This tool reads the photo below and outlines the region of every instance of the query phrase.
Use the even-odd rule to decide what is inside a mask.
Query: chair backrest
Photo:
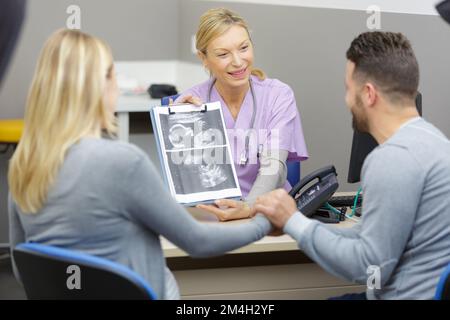
[[[301,165],[299,161],[287,161],[287,179],[292,187],[296,185],[300,180],[301,169]]]
[[[179,94],[175,94],[177,95],[168,96],[161,98],[161,105],[164,106],[168,106],[170,102],[170,98],[171,99],[174,101],[181,95]]]
[[[101,258],[71,250],[33,243],[23,243],[13,248],[13,258],[15,262],[27,295],[28,299],[131,299],[140,300],[156,299],[155,293],[141,276],[123,265]]]
[[[440,279],[438,283],[435,295],[435,300],[450,300],[450,263],[449,263],[441,275]]]

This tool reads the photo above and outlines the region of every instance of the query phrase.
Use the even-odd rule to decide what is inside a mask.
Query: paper
[[[230,146],[224,123],[220,102],[213,102],[201,106],[187,105],[166,106],[152,108],[151,114],[158,150],[163,168],[163,174],[172,194],[179,203],[188,204],[195,204],[223,198],[241,198],[241,192],[231,155]]]

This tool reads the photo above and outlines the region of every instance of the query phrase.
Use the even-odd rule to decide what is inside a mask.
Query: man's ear
[[[371,107],[373,107],[377,102],[379,97],[378,96],[378,92],[376,88],[372,83],[368,82],[364,85],[363,94],[363,98],[366,106]]]

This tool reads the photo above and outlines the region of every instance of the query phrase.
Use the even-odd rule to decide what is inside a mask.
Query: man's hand
[[[256,213],[261,213],[265,215],[270,221],[276,229],[283,229],[286,223],[293,214],[298,210],[295,202],[293,198],[283,189],[278,189],[261,196],[256,199],[254,206]]]
[[[254,209],[250,207],[247,203],[240,201],[236,201],[228,199],[215,200],[215,205],[204,205],[200,204],[196,207],[214,214],[222,221],[232,220],[237,219],[248,218],[254,215]]]

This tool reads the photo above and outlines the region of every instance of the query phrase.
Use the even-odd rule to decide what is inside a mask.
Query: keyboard
[[[355,197],[355,195],[348,195],[342,196],[344,195],[341,195],[337,196],[332,196],[328,201],[329,204],[334,207],[349,207],[353,206]],[[361,206],[362,200],[362,194],[358,194],[357,206]]]

